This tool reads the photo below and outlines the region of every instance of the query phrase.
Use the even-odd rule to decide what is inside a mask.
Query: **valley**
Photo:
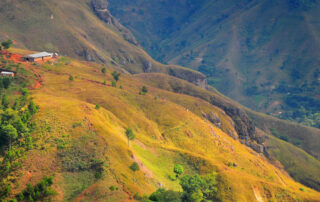
[[[119,0],[109,0],[109,7],[112,14],[125,26],[133,32],[139,42],[153,58],[165,63],[182,65],[200,71],[208,77],[208,83],[216,88],[225,95],[252,109],[280,118],[319,128],[319,91],[319,42],[318,38],[320,29],[318,25],[319,1],[314,0],[299,1],[295,0],[273,1],[268,0],[264,1],[247,0],[235,1],[186,0],[182,1],[153,1],[141,0],[137,1]]]

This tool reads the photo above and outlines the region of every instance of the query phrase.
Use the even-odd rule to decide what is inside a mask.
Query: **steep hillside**
[[[20,79],[15,79],[11,87],[1,93],[1,104],[5,106],[1,108],[1,123],[8,124],[7,119],[17,119],[13,124],[19,133],[17,138],[11,126],[11,131],[16,140],[12,148],[6,146],[1,148],[1,190],[0,197],[21,197],[34,189],[30,184],[24,192],[27,183],[35,184],[41,182],[39,186],[52,185],[50,176],[54,175],[53,188],[57,193],[55,200],[67,200],[90,201],[94,200],[125,201],[137,193],[140,195],[149,194],[160,187],[180,191],[179,180],[174,179],[173,166],[178,163],[184,166],[186,175],[218,173],[218,198],[223,201],[232,201],[273,200],[284,201],[309,199],[316,201],[319,197],[318,193],[295,182],[283,171],[283,166],[292,178],[308,186],[320,191],[319,130],[278,120],[252,111],[227,98],[211,87],[206,90],[206,78],[202,73],[174,65],[163,65],[151,59],[136,42],[132,36],[108,11],[104,0],[88,0],[50,1],[40,0],[12,1],[0,1],[0,39],[13,38],[14,46],[36,50],[57,51],[61,54],[88,60],[84,63],[67,57],[41,64],[26,64],[19,59],[21,55],[31,54],[28,50],[11,49],[12,54],[1,56],[0,67],[16,70]],[[130,127],[136,136],[135,140],[128,142],[125,131]],[[120,81],[116,82],[111,74],[114,70],[121,72]],[[139,165],[140,171],[135,172],[130,167],[134,161]],[[42,188],[46,194],[53,194],[48,187]],[[35,104],[41,106],[39,111],[32,103],[32,97]],[[0,135],[7,134],[8,128],[3,131],[2,127]],[[34,111],[32,121],[28,111]],[[34,193],[35,197],[40,197],[43,193]],[[31,95],[25,90],[25,86],[31,90]],[[24,131],[23,123],[29,126]],[[13,107],[13,111],[5,111]],[[24,81],[35,82],[31,84]]]
[[[174,164],[181,164],[185,169],[185,174],[199,174],[204,175],[215,171],[218,175],[218,199],[222,201],[260,201],[273,200],[277,201],[310,200],[315,201],[320,198],[319,193],[293,181],[284,171],[273,166],[266,158],[239,142],[235,123],[225,110],[211,104],[204,99],[182,94],[184,87],[189,86],[191,92],[204,92],[208,95],[212,94],[186,82],[164,74],[143,74],[134,76],[122,74],[115,87],[111,85],[113,78],[111,74],[115,69],[111,66],[104,66],[62,57],[55,62],[51,61],[39,65],[23,63],[19,65],[20,76],[41,85],[30,85],[30,95],[39,108],[33,119],[35,127],[32,133],[33,145],[21,157],[17,157],[16,162],[21,162],[21,166],[11,171],[4,182],[11,184],[8,198],[12,198],[26,188],[27,183],[36,184],[45,176],[54,176],[52,188],[57,193],[50,198],[54,200],[101,201],[126,201],[138,192],[140,195],[149,194],[161,187],[179,191],[179,180],[170,180]],[[131,128],[136,136],[135,140],[128,142],[125,132],[127,128]],[[134,162],[138,163],[140,170],[133,172],[129,167]],[[148,93],[140,93],[142,85],[147,87]],[[102,67],[107,67],[105,74],[101,72]],[[21,50],[13,49],[14,53],[21,53]],[[214,122],[208,115],[216,117]],[[174,89],[180,89],[180,93],[174,92]],[[164,81],[159,83],[155,78]],[[234,134],[233,139],[228,133]],[[13,55],[17,61],[18,55]]]
[[[0,2],[0,40],[4,40],[10,38],[14,40],[16,47],[24,48],[41,51],[50,51],[73,57],[112,65],[130,73],[153,72],[159,72],[171,74],[189,81],[206,88],[206,83],[205,76],[200,73],[181,67],[173,65],[169,66],[165,66],[155,61],[139,46],[134,38],[129,31],[116,21],[107,11],[103,1],[80,0],[58,0],[54,2],[49,2],[45,0],[37,0],[17,1],[5,0]]]
[[[320,127],[319,116],[320,103],[319,96],[319,64],[319,35],[320,28],[318,24],[320,5],[318,0],[285,0],[281,1],[271,0],[243,0],[239,1],[223,0],[212,1],[208,0],[157,1],[139,0],[135,1],[123,0],[109,0],[111,13],[120,19],[121,23],[131,30],[146,50],[156,59],[166,63],[183,65],[200,71],[208,76],[208,83],[214,86],[222,93],[255,110],[266,112],[278,117],[303,123],[310,126]]]

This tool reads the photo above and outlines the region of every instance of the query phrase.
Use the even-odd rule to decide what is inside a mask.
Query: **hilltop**
[[[139,0],[135,1],[121,0],[108,0],[111,13],[125,26],[131,30],[138,40],[151,56],[160,61],[170,64],[178,64],[203,72],[208,78],[208,83],[216,88],[225,95],[254,110],[271,114],[277,117],[302,123],[309,126],[320,127],[319,116],[320,103],[319,96],[319,52],[320,46],[318,37],[320,28],[318,24],[320,5],[318,0],[285,0],[281,1],[271,0],[243,0],[239,1],[205,0],[189,1],[185,0],[172,2],[168,0],[158,1]]]
[[[173,165],[182,164],[186,174],[199,174],[204,175],[215,171],[218,175],[218,198],[222,201],[239,200],[243,201],[258,200],[315,200],[320,197],[319,193],[293,181],[285,171],[275,167],[262,155],[240,143],[235,121],[221,108],[208,103],[205,99],[183,94],[183,88],[188,87],[190,92],[202,92],[202,96],[212,94],[192,84],[164,74],[139,74],[135,75],[121,74],[117,85],[111,85],[114,80],[111,74],[115,69],[111,66],[104,66],[93,63],[83,62],[62,56],[56,61],[47,61],[39,65],[20,62],[18,73],[29,80],[30,95],[39,108],[33,119],[36,127],[31,136],[33,140],[33,148],[26,151],[23,158],[18,158],[21,163],[21,167],[9,173],[8,178],[11,185],[10,198],[24,190],[27,183],[36,184],[45,176],[53,176],[53,188],[57,194],[51,197],[55,200],[74,200],[125,201],[134,196],[149,194],[161,187],[179,191],[178,181],[172,181],[169,176],[173,173]],[[103,177],[98,177],[96,167],[88,167],[92,159],[103,164]],[[137,138],[128,144],[125,132],[126,128],[131,128]],[[129,167],[134,162],[138,163],[140,171],[132,172]],[[12,49],[14,58],[19,58],[19,53],[28,53],[17,49]],[[142,86],[147,86],[148,93],[140,93]],[[181,91],[178,93],[173,90],[178,86]],[[39,82],[41,77],[41,85],[33,85]],[[102,68],[106,68],[105,73],[101,72]],[[211,117],[217,117],[214,122]],[[162,82],[156,80],[161,78]],[[81,165],[82,169],[77,168]]]

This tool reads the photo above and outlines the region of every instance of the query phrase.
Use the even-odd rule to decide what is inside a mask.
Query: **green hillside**
[[[146,50],[156,59],[171,64],[178,64],[198,70],[208,76],[208,83],[215,87],[224,94],[255,110],[266,112],[278,117],[302,123],[309,126],[320,127],[319,116],[320,103],[319,92],[319,63],[319,37],[320,27],[318,22],[320,5],[318,0],[285,0],[281,1],[271,0],[211,1],[212,0],[155,1],[139,0],[135,1],[123,0],[109,0],[111,13],[117,17],[127,27],[131,30]]]

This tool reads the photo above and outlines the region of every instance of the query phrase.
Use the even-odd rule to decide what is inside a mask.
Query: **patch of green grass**
[[[76,197],[83,191],[90,186],[95,182],[95,178],[94,173],[87,171],[81,171],[83,172],[68,173],[64,173],[62,174],[64,181],[64,200],[69,201],[73,200]]]

